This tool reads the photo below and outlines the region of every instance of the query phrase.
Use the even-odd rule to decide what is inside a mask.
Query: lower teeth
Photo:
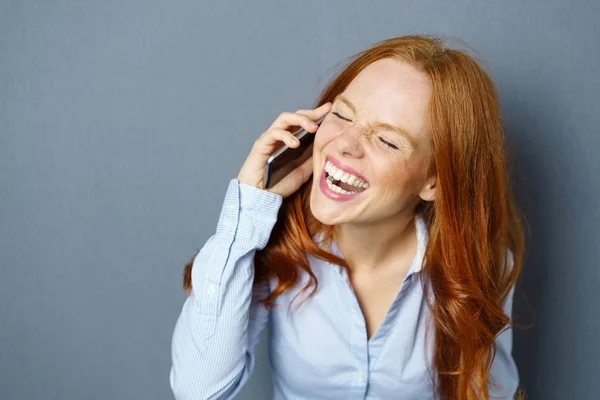
[[[331,176],[327,176],[326,181],[327,184],[329,188],[338,193],[343,194],[353,194],[358,193],[358,191],[354,191],[350,192],[343,189],[339,187],[333,183],[333,179]]]

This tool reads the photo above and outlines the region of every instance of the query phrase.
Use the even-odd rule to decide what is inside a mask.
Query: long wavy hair
[[[429,105],[429,124],[433,154],[427,176],[437,175],[435,201],[421,201],[414,210],[425,219],[429,236],[422,273],[427,277],[422,282],[432,319],[429,325],[433,330],[433,380],[441,399],[473,399],[488,398],[489,371],[496,351],[495,338],[510,321],[502,306],[510,290],[515,285],[521,269],[524,248],[524,235],[510,184],[504,134],[497,92],[489,76],[472,57],[459,50],[447,48],[438,36],[412,35],[383,40],[349,58],[342,69],[323,89],[315,106],[334,100],[364,68],[373,62],[385,58],[397,59],[410,64],[428,76],[432,89]],[[322,224],[312,214],[309,201],[312,184],[310,180],[284,200],[267,246],[255,254],[255,281],[274,278],[277,283],[263,304],[272,308],[278,296],[294,287],[303,272],[311,277],[303,290],[311,290],[308,297],[318,289],[318,282],[308,263],[307,254],[348,269],[346,261],[329,252],[321,244],[332,239],[333,227]],[[184,269],[184,289],[190,291],[193,258]]]

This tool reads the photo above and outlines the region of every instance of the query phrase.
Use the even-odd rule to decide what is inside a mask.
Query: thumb
[[[301,170],[301,172],[303,175],[303,182],[306,182],[313,174],[313,160],[311,156],[304,164],[300,166]]]
[[[272,188],[273,191],[281,195],[285,198],[295,192],[306,182],[311,178],[313,169],[312,162],[312,156],[296,168]]]

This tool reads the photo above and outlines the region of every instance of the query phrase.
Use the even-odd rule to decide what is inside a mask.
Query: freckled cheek
[[[405,176],[402,171],[396,171],[396,173],[387,173],[381,176],[379,183],[382,187],[386,187],[390,191],[394,191],[399,189],[406,185],[406,181]]]
[[[383,187],[387,188],[390,193],[394,193],[400,190],[401,191],[411,184],[411,173],[405,162],[398,162],[393,165],[381,165],[375,168],[382,172],[376,175],[377,177],[377,183]]]
[[[422,183],[423,171],[420,169],[424,167],[419,163],[415,163],[408,164],[403,172],[403,184],[407,189],[412,190],[416,190]]]
[[[316,152],[322,153],[323,149],[331,143],[335,139],[337,135],[332,130],[327,127],[321,126],[317,132],[315,133],[314,150]]]
[[[321,168],[323,166],[325,154],[329,151],[324,149],[327,144],[325,137],[317,132],[315,138],[313,146],[313,169]]]

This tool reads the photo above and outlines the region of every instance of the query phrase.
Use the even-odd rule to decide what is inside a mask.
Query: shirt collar
[[[421,271],[423,266],[425,249],[428,241],[428,234],[426,224],[421,214],[415,214],[415,220],[417,239],[417,251],[405,279],[412,275]],[[334,240],[332,238],[330,252],[335,255],[343,259],[344,258],[339,248]],[[338,266],[339,272],[343,272],[344,268]]]

